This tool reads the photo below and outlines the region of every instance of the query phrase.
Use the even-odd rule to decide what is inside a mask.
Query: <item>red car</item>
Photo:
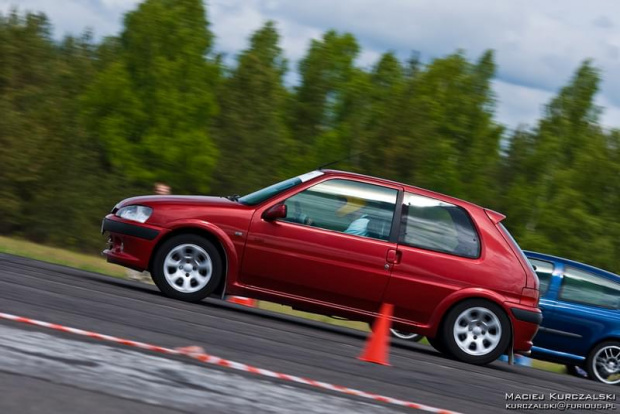
[[[458,199],[408,185],[353,173],[330,170],[320,170],[289,179],[242,197],[170,196],[148,196],[129,198],[119,203],[103,221],[102,232],[109,232],[109,247],[104,252],[108,261],[138,270],[149,270],[157,286],[167,296],[187,301],[198,301],[209,295],[242,295],[289,305],[297,309],[365,321],[373,321],[382,303],[394,304],[393,324],[396,329],[425,335],[437,349],[464,361],[477,364],[489,363],[512,347],[515,352],[528,353],[540,321],[538,279],[527,259],[501,223],[503,215]]]

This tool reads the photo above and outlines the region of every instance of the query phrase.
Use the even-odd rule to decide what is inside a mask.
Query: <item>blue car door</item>
[[[553,311],[549,318],[543,320],[544,333],[539,344],[537,335],[534,341],[534,345],[582,357],[586,357],[590,349],[595,343],[609,335],[618,324],[618,308],[620,297],[620,285],[608,279],[576,267],[565,265],[560,279],[557,294],[557,299],[553,305]]]

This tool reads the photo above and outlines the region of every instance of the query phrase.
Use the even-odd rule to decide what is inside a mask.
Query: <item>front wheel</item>
[[[211,242],[197,235],[187,234],[175,236],[163,243],[157,251],[153,261],[152,276],[155,283],[164,295],[174,298],[191,302],[199,301],[212,293],[219,284],[223,273],[222,261],[219,252]]]
[[[620,343],[615,341],[607,341],[596,346],[590,353],[586,361],[586,369],[589,378],[607,384],[614,385],[620,383]]]
[[[508,348],[511,337],[509,320],[502,308],[495,304],[481,299],[474,299],[465,301],[455,306],[448,314],[442,328],[443,345],[447,353],[464,362],[480,365],[488,364],[501,356]]]

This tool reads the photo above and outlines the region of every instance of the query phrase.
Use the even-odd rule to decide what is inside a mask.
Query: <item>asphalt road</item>
[[[498,362],[486,367],[473,366],[445,358],[428,346],[393,341],[389,367],[366,363],[356,360],[364,344],[364,336],[358,332],[239,306],[211,299],[198,304],[190,304],[165,298],[153,286],[6,255],[0,254],[0,312],[8,313],[172,348],[193,345],[201,346],[210,354],[263,368],[464,413],[494,413],[506,410],[506,393],[544,395],[548,401],[550,393],[616,393],[617,388],[581,379]],[[196,412],[202,403],[213,412],[227,412],[221,407],[237,407],[232,412],[279,412],[292,412],[291,401],[306,401],[320,412],[406,412],[411,411],[343,395],[206,366],[185,358],[171,358],[123,348],[12,322],[0,322],[0,413],[57,412],[87,412],[94,414],[117,412]],[[153,392],[149,396],[140,390],[157,381],[151,378],[158,378],[167,391]],[[181,372],[187,373],[183,380],[170,379]],[[152,364],[160,368],[154,372],[144,368]],[[186,388],[191,388],[191,397],[184,397]],[[125,382],[125,386],[102,386]],[[84,353],[97,360],[84,360]],[[219,396],[219,405],[210,404]],[[196,384],[216,384],[207,388]]]

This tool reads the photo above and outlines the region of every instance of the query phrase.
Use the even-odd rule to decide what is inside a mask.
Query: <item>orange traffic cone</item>
[[[385,303],[381,307],[379,316],[373,325],[372,331],[363,352],[358,358],[363,361],[389,366],[388,358],[389,356],[389,331],[391,324],[391,319],[393,311],[393,305]]]
[[[256,301],[255,299],[239,296],[229,296],[227,299],[228,302],[251,307],[256,307]]]

